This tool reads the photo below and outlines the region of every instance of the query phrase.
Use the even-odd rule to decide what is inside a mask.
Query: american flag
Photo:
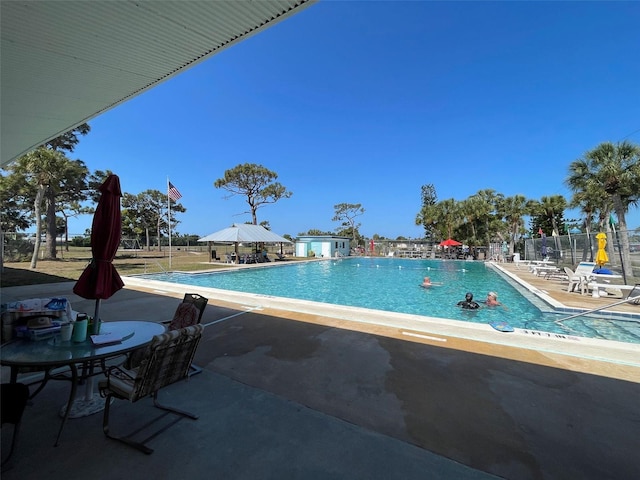
[[[181,194],[175,186],[170,182],[168,184],[168,194],[169,198],[175,201],[179,200],[182,196]]]

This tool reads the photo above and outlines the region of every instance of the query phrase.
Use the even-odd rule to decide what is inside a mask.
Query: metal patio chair
[[[120,436],[111,434],[109,422],[112,398],[127,400],[134,403],[143,398],[151,396],[155,407],[175,414],[180,416],[195,419],[199,417],[194,414],[158,403],[158,393],[162,388],[189,377],[189,367],[190,367],[202,334],[203,326],[198,324],[167,332],[154,337],[149,347],[144,350],[144,355],[139,366],[131,370],[116,366],[109,368],[106,373],[107,378],[99,383],[100,395],[106,398],[103,419],[103,431],[107,437],[122,442],[149,455],[154,451],[144,443],[169,427],[162,428],[143,441],[136,441],[132,439],[133,435],[139,433],[142,429],[137,429],[131,434]]]

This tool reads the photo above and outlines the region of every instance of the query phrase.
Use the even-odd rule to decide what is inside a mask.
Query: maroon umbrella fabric
[[[107,299],[123,287],[124,283],[112,263],[120,243],[121,237],[121,220],[120,199],[122,195],[118,176],[111,174],[99,188],[101,195],[93,218],[91,236],[92,261],[83,272],[73,289],[74,293],[86,299],[96,299],[96,320],[98,317],[100,299]]]
[[[463,244],[461,243],[449,238],[449,239],[443,241],[438,245],[443,246],[460,246]]]

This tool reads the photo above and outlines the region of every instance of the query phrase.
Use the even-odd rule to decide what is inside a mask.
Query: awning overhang
[[[2,1],[0,8],[1,29],[0,60],[1,115],[0,138],[0,166],[4,166],[27,152],[168,79],[313,4],[317,0],[205,1],[98,1]]]

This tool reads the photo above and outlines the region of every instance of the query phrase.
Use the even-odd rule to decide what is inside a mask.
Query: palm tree
[[[474,196],[472,196],[460,202],[460,211],[464,218],[466,225],[468,225],[471,230],[471,237],[465,243],[473,245],[478,245],[478,237],[477,224],[479,220],[485,212],[485,203],[480,199]]]
[[[626,215],[630,207],[637,205],[640,198],[640,146],[625,141],[617,144],[606,142],[601,144],[594,149],[585,153],[583,157],[572,162],[569,167],[569,175],[566,180],[566,184],[575,192],[593,192],[599,189],[609,197],[618,220],[619,226],[619,240],[621,249],[623,274],[625,278],[633,276],[626,220]],[[606,199],[604,194],[600,210],[606,207]]]
[[[452,198],[439,202],[435,205],[437,229],[441,236],[445,238],[451,238],[453,234],[453,230],[460,224],[460,210],[459,203],[454,199]]]
[[[516,195],[511,197],[507,197],[498,202],[498,212],[506,221],[509,231],[509,253],[511,256],[514,252],[514,246],[517,236],[523,233],[524,227],[524,222],[523,217],[528,213],[527,206],[527,199],[522,195]]]
[[[486,245],[490,245],[495,237],[502,237],[500,235],[503,225],[502,223],[495,213],[497,210],[497,206],[504,197],[504,195],[492,189],[482,189],[471,197],[477,199],[479,203],[479,207],[481,212],[479,218],[482,222],[485,230],[486,240]]]
[[[41,232],[45,230],[49,258],[56,259],[56,204],[55,200],[56,194],[60,191],[66,175],[70,161],[62,152],[41,146],[22,156],[9,167],[13,175],[24,178],[25,188],[29,188],[33,195],[33,207],[36,230],[36,239],[31,261],[31,268],[35,269],[37,265],[38,254],[41,243]],[[42,228],[42,218],[46,213],[47,225],[46,230]],[[43,203],[45,203],[45,211],[43,212]]]
[[[567,206],[567,202],[563,195],[553,195],[551,196],[545,196],[541,197],[540,202],[541,215],[550,221],[552,228],[552,236],[559,236],[558,220],[562,220],[563,214]]]
[[[587,169],[587,165],[581,161],[579,165],[574,161],[576,170],[565,182],[570,189],[574,192],[569,203],[569,208],[578,208],[584,214],[585,218],[584,223],[586,232],[586,236],[589,247],[589,260],[593,261],[594,254],[591,239],[591,228],[594,222],[594,218],[598,217],[598,224],[601,230],[606,229],[609,238],[608,245],[611,249],[612,242],[610,236],[611,230],[607,221],[611,212],[613,211],[613,205],[610,196],[605,193],[599,185],[586,175]],[[583,249],[583,256],[582,260],[586,260],[587,249]]]

